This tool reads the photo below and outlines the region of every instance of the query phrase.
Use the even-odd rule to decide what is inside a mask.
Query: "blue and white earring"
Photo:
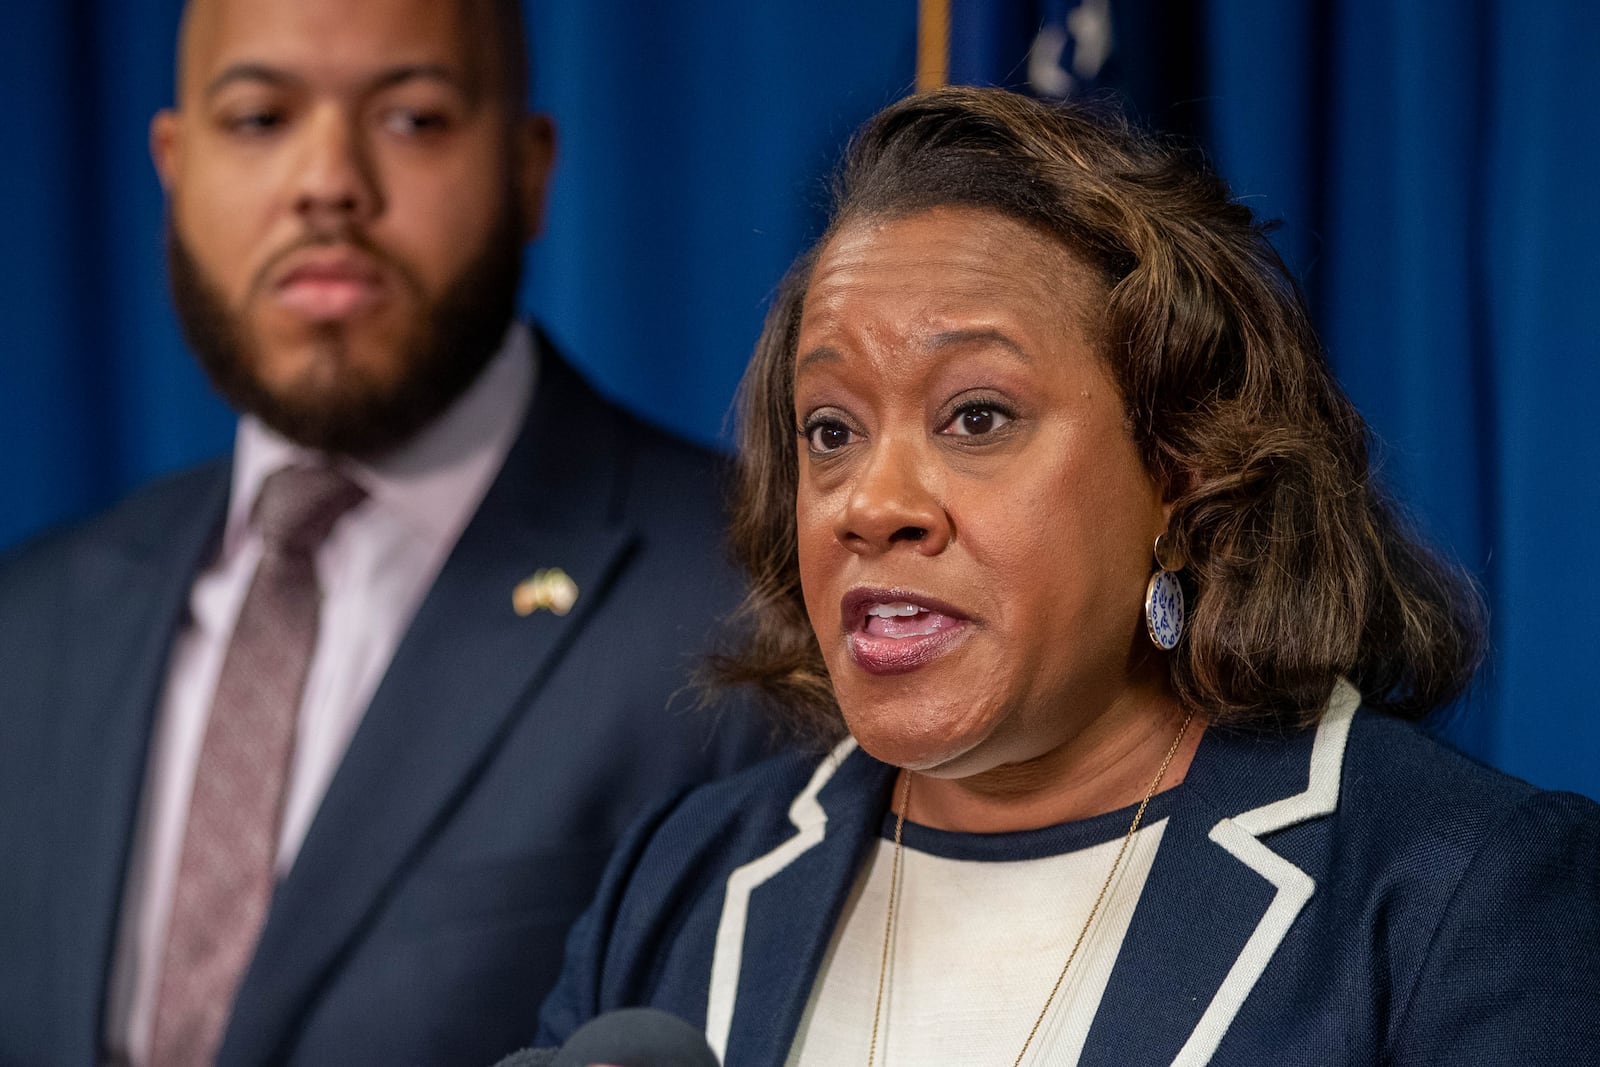
[[[1179,643],[1185,624],[1185,601],[1183,591],[1176,572],[1182,568],[1184,562],[1168,534],[1163,533],[1155,540],[1154,551],[1157,569],[1148,582],[1144,604],[1144,615],[1150,640],[1160,649],[1170,652]]]

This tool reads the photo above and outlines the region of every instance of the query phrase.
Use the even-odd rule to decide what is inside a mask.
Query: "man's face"
[[[551,154],[549,124],[516,108],[486,5],[436,0],[194,0],[182,41],[178,108],[154,119],[151,145],[170,203],[169,243],[175,297],[186,332],[216,384],[235,405],[306,445],[357,454],[376,452],[407,438],[465,388],[492,353],[513,312],[521,245],[537,227]]]

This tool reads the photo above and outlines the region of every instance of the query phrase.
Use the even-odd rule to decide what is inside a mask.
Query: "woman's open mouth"
[[[947,651],[971,630],[970,620],[954,608],[919,595],[890,590],[856,589],[846,595],[842,604],[842,616],[847,628],[847,642],[853,660],[866,671],[875,674],[904,673],[921,667]]]

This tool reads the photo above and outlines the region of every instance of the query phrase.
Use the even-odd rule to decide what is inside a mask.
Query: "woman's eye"
[[[805,427],[804,432],[810,450],[814,453],[829,453],[843,447],[852,441],[854,435],[844,424],[833,420],[814,421]]]
[[[958,410],[942,432],[958,436],[979,436],[993,432],[1011,421],[1011,415],[995,406],[981,405],[969,405]]]

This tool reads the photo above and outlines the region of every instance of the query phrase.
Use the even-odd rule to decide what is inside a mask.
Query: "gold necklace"
[[[1097,916],[1118,870],[1139,827],[1148,805],[1158,789],[1187,732],[1193,717],[1192,708],[1186,715],[1149,788],[1139,805],[1088,914],[1012,1066],[1019,1067],[1038,1032],[1062,986],[1070,968]],[[894,834],[890,887],[867,1067],[874,1067],[888,963],[899,895],[902,863],[902,834],[908,806],[912,773],[905,770]]]

